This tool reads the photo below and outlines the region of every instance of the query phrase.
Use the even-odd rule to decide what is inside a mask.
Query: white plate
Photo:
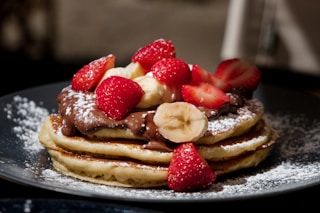
[[[134,189],[111,187],[83,182],[60,174],[53,169],[49,156],[37,139],[37,133],[44,118],[50,113],[57,111],[56,97],[59,92],[69,82],[61,82],[32,88],[7,95],[0,98],[0,177],[11,181],[59,192],[87,197],[105,198],[116,200],[151,202],[219,201],[240,200],[286,193],[311,187],[320,184],[320,98],[313,95],[271,86],[260,85],[255,94],[265,105],[266,114],[272,125],[280,132],[280,137],[270,157],[256,168],[247,169],[227,176],[218,180],[207,190],[199,192],[177,193],[167,189]]]

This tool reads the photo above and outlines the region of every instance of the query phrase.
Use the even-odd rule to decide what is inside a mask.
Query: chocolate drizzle
[[[237,88],[233,88],[230,93],[231,101],[231,102],[224,103],[222,107],[218,110],[218,113],[216,113],[215,117],[219,117],[220,115],[224,115],[230,113],[236,113],[238,109],[239,108],[245,105],[245,103],[247,99],[251,99],[253,94],[252,93],[252,92],[247,89],[243,87],[239,87]]]
[[[205,113],[209,120],[212,120],[217,118],[222,115],[226,115],[226,114],[230,113],[234,114],[237,113],[237,110],[245,105],[246,101],[247,100],[252,98],[252,92],[247,89],[243,87],[238,87],[240,88],[234,88],[226,95],[229,95],[232,101],[224,103],[219,109],[210,109],[202,107],[198,107],[199,109]]]

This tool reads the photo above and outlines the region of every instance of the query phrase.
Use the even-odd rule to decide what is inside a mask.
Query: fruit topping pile
[[[261,73],[256,66],[242,59],[235,58],[222,61],[212,73],[197,64],[189,64],[176,56],[175,45],[168,39],[157,39],[140,48],[132,55],[130,63],[124,67],[115,66],[116,55],[110,54],[90,62],[77,71],[72,78],[71,87],[74,91],[96,93],[96,106],[110,118],[115,120],[124,119],[133,111],[142,110],[157,109],[154,116],[154,123],[158,128],[161,135],[170,141],[179,144],[173,153],[173,157],[168,169],[168,186],[175,191],[192,191],[204,188],[211,184],[217,178],[206,162],[198,153],[193,143],[204,135],[208,126],[208,118],[198,107],[213,110],[218,109],[231,102],[229,93],[236,88],[243,88],[247,91],[253,92],[257,87],[260,81]]]

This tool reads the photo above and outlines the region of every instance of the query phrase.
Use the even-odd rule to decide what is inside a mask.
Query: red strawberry
[[[177,148],[173,152],[172,160],[169,165],[167,179],[169,188],[175,191],[195,191],[203,189],[209,186],[215,181],[216,177],[215,173],[211,169],[207,162],[205,160],[198,152],[196,148],[192,142],[185,143],[179,144]]]
[[[99,109],[105,112],[107,116],[111,118],[116,120],[124,118],[140,101],[144,93],[142,89],[139,84],[134,81],[133,80],[118,76],[110,76],[101,82],[101,84],[97,87],[96,92],[96,103]]]
[[[256,89],[260,81],[261,76],[261,72],[260,71],[255,65],[248,62],[244,60],[237,58],[233,58],[235,59],[230,59],[222,61],[217,67],[216,72],[215,70],[214,76],[215,76],[225,81],[231,85],[233,87],[245,87],[250,90],[253,91]]]
[[[84,66],[76,72],[73,76],[71,84],[72,85],[72,89],[82,91],[92,91],[98,84],[100,80],[103,76],[106,70],[110,69],[110,68],[114,67],[115,63],[115,56],[111,54],[108,55],[103,57],[102,57],[91,62]]]
[[[164,58],[155,63],[151,68],[150,72],[152,72],[154,78],[161,82],[166,84],[171,87],[173,87],[180,88],[183,84],[187,84],[191,82],[191,72],[188,64],[181,60],[177,58]]]
[[[192,65],[191,73],[192,75],[192,82],[195,83],[202,82],[206,82],[211,84],[221,89],[226,92],[230,91],[231,89],[231,85],[223,80],[218,78],[212,73],[211,73],[200,66],[196,64]]]
[[[197,84],[189,84],[183,85],[181,91],[184,101],[194,104],[196,106],[202,106],[211,109],[218,109],[226,102],[230,102],[230,97],[226,95],[226,93],[220,89],[216,87],[211,84],[204,82],[200,82]]]
[[[140,62],[140,63],[145,69],[150,70],[151,67],[154,63],[163,58],[174,58],[176,55],[174,44],[169,40],[162,39],[158,39],[138,49],[133,55],[131,59],[132,62]]]

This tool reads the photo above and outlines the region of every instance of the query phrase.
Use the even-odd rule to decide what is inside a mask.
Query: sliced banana
[[[176,101],[176,96],[174,91],[166,85],[160,82],[154,78],[150,75],[146,74],[148,75],[140,76],[134,79],[142,88],[145,92],[141,100],[137,106],[137,108],[148,108],[150,107],[159,105],[165,102],[171,102]]]
[[[153,77],[144,75],[136,78],[133,80],[136,82],[140,85],[144,92],[145,92],[140,101],[136,107],[139,108],[147,108],[158,105],[164,102],[162,97],[165,92],[165,87],[159,82],[155,79]]]
[[[139,62],[132,62],[130,63],[125,67],[131,75],[128,77],[131,79],[133,79],[139,76],[145,75],[146,71],[141,65]]]
[[[173,142],[179,143],[184,142],[192,142],[196,141],[200,138],[203,137],[208,127],[208,122],[207,118],[197,107],[192,104],[185,102],[175,102],[171,103],[164,103],[159,106],[156,111],[154,118],[154,122],[158,128],[161,135],[167,139]]]
[[[131,62],[125,67],[115,67],[111,68],[105,72],[104,76],[103,76],[98,85],[105,79],[108,77],[113,76],[121,76],[129,79],[133,79],[139,76],[143,76],[145,74],[145,70],[141,65],[140,63],[136,62]]]

